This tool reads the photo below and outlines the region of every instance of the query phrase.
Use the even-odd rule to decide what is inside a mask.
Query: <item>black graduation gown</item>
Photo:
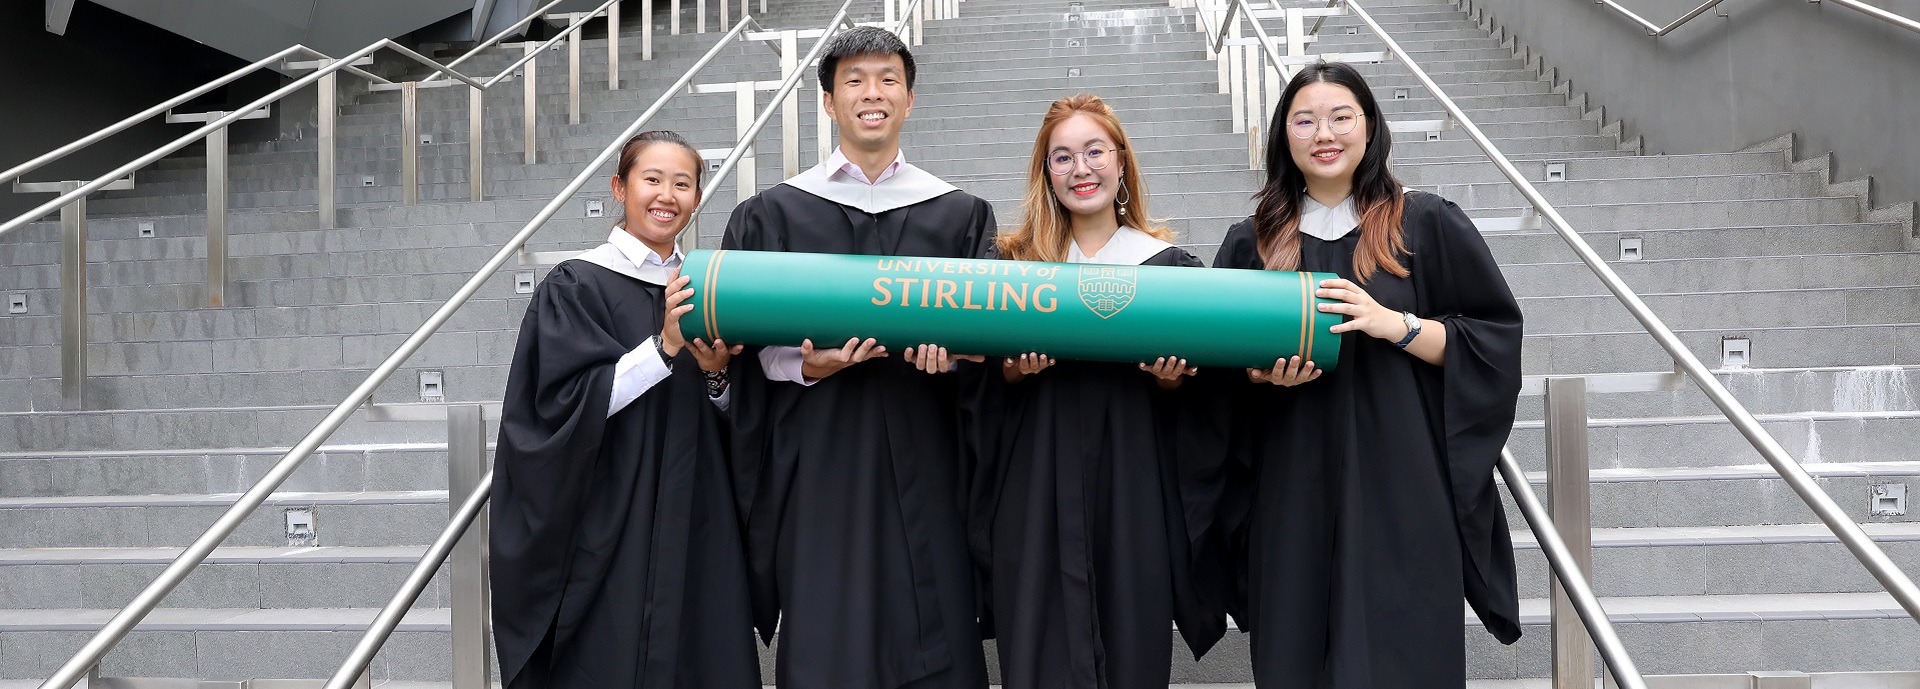
[[[891,689],[902,686],[983,688],[987,685],[973,579],[963,520],[970,451],[960,446],[956,374],[932,375],[913,369],[900,352],[849,367],[811,385],[765,379],[755,347],[736,357],[732,405],[736,475],[748,541],[756,625],[766,639],[780,626],[775,683],[783,689]],[[733,210],[723,243],[727,249],[964,258],[978,256],[994,234],[993,210],[986,202],[956,190],[913,205],[871,214],[783,184],[766,190]],[[978,364],[962,363],[967,375],[978,375]]]
[[[1354,331],[1343,335],[1338,366],[1315,381],[1292,388],[1247,384],[1241,371],[1233,388],[1232,464],[1215,474],[1227,483],[1216,528],[1232,534],[1240,583],[1235,618],[1251,635],[1254,674],[1260,686],[1417,689],[1425,687],[1459,689],[1465,681],[1461,602],[1463,595],[1497,639],[1510,644],[1520,636],[1513,550],[1492,473],[1513,422],[1520,381],[1521,313],[1483,239],[1461,209],[1437,195],[1407,191],[1403,225],[1410,278],[1378,272],[1363,287],[1382,305],[1446,324],[1447,343],[1443,368],[1427,364],[1387,342]],[[1354,231],[1336,242],[1303,236],[1301,270],[1334,273],[1353,280],[1352,257],[1360,234]],[[1262,268],[1251,218],[1228,230],[1214,267]],[[1251,485],[1250,491],[1234,496],[1234,485]]]
[[[1111,689],[1167,687],[1171,658],[1170,632],[1176,620],[1196,658],[1224,633],[1224,617],[1199,605],[1192,588],[1192,565],[1172,443],[1178,391],[1161,391],[1154,378],[1131,363],[1062,361],[1011,386],[996,372],[984,379],[985,409],[996,410],[995,437],[981,441],[990,446],[976,480],[970,527],[975,553],[988,573],[1002,684],[1009,689]],[[1180,248],[1170,246],[1142,264],[1199,267],[1205,265]]]
[[[682,351],[671,375],[607,418],[616,360],[661,330],[664,289],[578,259],[560,263],[535,291],[523,321],[505,393],[495,464],[491,541],[494,627],[503,683],[512,689],[559,687],[756,689],[761,686],[746,600],[747,576],[725,454],[724,418],[706,396],[706,385],[692,354]]]

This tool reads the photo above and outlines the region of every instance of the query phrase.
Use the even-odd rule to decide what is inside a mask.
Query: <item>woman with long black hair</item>
[[[1513,550],[1492,473],[1511,426],[1520,383],[1521,312],[1483,239],[1465,213],[1443,197],[1402,188],[1388,168],[1392,136],[1369,87],[1357,70],[1343,62],[1306,65],[1290,81],[1272,118],[1266,157],[1267,178],[1253,216],[1228,230],[1214,267],[1336,273],[1318,284],[1319,310],[1346,316],[1337,368],[1323,372],[1295,358],[1254,370],[1222,397],[1232,404],[1229,459],[1216,476],[1225,494],[1214,530],[1236,556],[1235,620],[1251,635],[1255,679],[1261,687],[1461,688],[1465,678],[1461,599],[1466,598],[1489,631],[1506,644],[1519,637]]]

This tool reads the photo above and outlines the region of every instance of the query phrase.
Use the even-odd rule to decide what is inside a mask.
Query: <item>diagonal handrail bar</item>
[[[1578,256],[1698,387],[1824,523],[1915,620],[1920,622],[1920,588],[1899,568],[1786,451],[1678,337],[1616,273],[1514,165],[1390,35],[1355,0],[1344,0],[1346,6],[1384,42],[1464,131],[1527,200],[1545,222]]]
[[[1665,26],[1657,25],[1625,7],[1615,0],[1595,0],[1599,4],[1603,4],[1645,29],[1651,37],[1665,36],[1723,2],[1725,0],[1708,0]],[[1830,1],[1895,26],[1920,33],[1920,22],[1869,4],[1855,0],[1830,0]]]
[[[462,504],[447,525],[416,564],[398,591],[377,614],[366,633],[360,639],[347,658],[326,683],[322,689],[351,689],[396,628],[406,613],[415,603],[489,500],[494,471],[490,468],[477,482],[472,492]]]
[[[605,12],[609,6],[622,0],[607,0],[594,10],[580,14],[569,26],[538,46],[535,50],[528,52],[497,75],[487,80],[482,88],[489,88],[494,84],[511,77],[512,73],[531,60],[536,59],[539,53],[546,50],[580,29],[588,21]]]
[[[39,689],[69,689],[189,575],[194,569],[310,457],[380,386],[499,271],[561,207],[606,165],[676,94],[680,93],[713,58],[748,26],[746,18],[729,31],[611,144],[602,151],[490,259],[345,398],[328,413],[321,422],[287,452],[210,527],[169,564],[166,569],[90,639],[84,646],[41,685]]]
[[[542,17],[546,11],[566,0],[554,0],[536,9],[528,15],[472,48],[467,52],[446,65],[449,69],[457,67],[487,49],[497,44],[510,35],[517,32],[536,19]],[[431,81],[444,77],[444,73],[437,71],[420,81],[424,82]]]
[[[59,148],[8,169],[0,172],[0,183],[12,180],[91,145],[234,81],[300,53],[328,60],[326,55],[300,44],[295,44],[242,68],[236,70]],[[449,70],[458,66],[540,16],[546,11],[564,0],[553,0],[445,66]],[[350,65],[342,70],[376,83],[392,83],[383,78]],[[447,77],[445,71],[435,71],[426,81]]]
[[[1616,681],[1624,689],[1646,689],[1644,679],[1630,656],[1588,581],[1588,577],[1572,554],[1554,523],[1535,495],[1521,468],[1509,449],[1503,446],[1497,467],[1507,487],[1545,554],[1551,568],[1589,633]]]
[[[800,82],[808,66],[819,57],[848,16],[853,0],[845,0],[835,15],[827,24],[823,33],[806,55],[798,60],[796,69],[786,77],[765,108],[735,143],[727,156],[712,178],[702,190],[701,202],[691,212],[696,219],[699,213],[743,157],[748,148],[747,144],[752,141],[772,118],[785,98]],[[906,16],[894,30],[897,34],[910,19],[913,7],[918,5],[919,0],[914,0],[913,5],[908,8]]]
[[[353,68],[352,63],[383,48],[391,49],[409,59],[431,67],[446,69],[441,64],[389,39],[382,39],[358,50],[220,117],[185,135],[111,171],[26,213],[0,224],[0,236],[16,230],[106,186],[204,137],[209,134],[249,115],[263,106],[281,99],[329,74]],[[486,89],[488,85],[460,73],[446,70],[458,80],[476,88]],[[322,54],[307,50],[325,59],[333,59]]]

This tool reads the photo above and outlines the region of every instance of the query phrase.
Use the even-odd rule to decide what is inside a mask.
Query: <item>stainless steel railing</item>
[[[641,115],[592,160],[569,183],[416,330],[313,429],[296,444],[154,580],[142,590],[51,677],[41,684],[41,689],[68,689],[91,669],[224,541],[333,433],[442,326],[483,287],[487,280],[514,258],[529,239],[555,215],[565,203],[615,157],[627,139],[638,133],[672,98],[680,93],[751,21],[743,18]],[[285,91],[306,85],[298,82],[281,90]],[[382,46],[376,44],[360,52],[369,53]],[[346,62],[338,62],[331,67],[337,69]]]
[[[478,480],[451,520],[411,571],[401,587],[381,610],[345,660],[328,680],[325,689],[349,689],[386,642],[437,572],[479,517],[490,495],[493,472],[488,469]],[[853,0],[845,0],[833,18],[821,29],[816,42],[804,58],[785,64],[787,75],[766,107],[735,143],[726,159],[702,190],[702,203],[692,212],[695,217],[750,149],[750,144],[778,110],[783,109],[782,100],[800,84],[806,66],[816,61],[837,30],[850,26],[847,20]],[[920,10],[921,0],[912,0],[891,30],[902,35],[924,15]],[[661,103],[690,84],[694,72],[689,72],[662,99]],[[750,24],[751,18],[745,18],[721,41],[723,45]],[[651,110],[607,151],[613,151],[651,115]],[[479,420],[479,410],[469,412],[471,426]],[[590,175],[599,167],[597,162],[582,175]],[[517,251],[518,247],[511,244],[502,252]],[[783,53],[783,63],[790,56]],[[483,683],[484,675],[476,674]]]
[[[1613,0],[1594,0],[1604,5],[1646,29],[1651,37],[1664,36],[1725,1],[1723,0],[1708,0],[1665,26],[1657,25]],[[1895,26],[1920,33],[1920,22],[1856,0],[1826,0]],[[1815,3],[1821,0],[1808,0]]]
[[[58,198],[0,225],[1,236],[59,209],[62,219],[62,406],[70,410],[86,409],[86,365],[85,198],[92,192],[131,184],[133,172],[196,141],[206,141],[207,205],[207,256],[206,305],[224,307],[226,297],[228,166],[226,127],[233,122],[265,115],[262,109],[312,83],[318,88],[317,221],[322,228],[337,226],[336,158],[337,74],[342,71],[370,80],[373,90],[401,90],[401,176],[403,200],[410,205],[418,202],[418,88],[469,85],[469,197],[476,202],[484,197],[483,93],[525,67],[525,150],[527,163],[535,162],[536,81],[532,59],[564,38],[571,44],[570,115],[579,121],[579,39],[582,25],[595,16],[608,16],[610,88],[618,88],[618,0],[607,0],[591,12],[570,15],[570,25],[544,44],[526,43],[525,57],[483,82],[452,69],[538,18],[561,0],[554,0],[445,66],[389,40],[377,41],[339,60],[297,44],[1,173],[0,183],[23,175],[165,112],[168,122],[205,122],[204,126],[94,180],[36,184],[15,184],[16,192],[59,192]],[[170,110],[214,89],[277,63],[288,69],[315,69],[312,73],[237,110],[175,116]],[[435,70],[426,81],[397,83],[360,69],[358,65],[383,47]],[[302,56],[317,59],[297,62],[288,59]]]

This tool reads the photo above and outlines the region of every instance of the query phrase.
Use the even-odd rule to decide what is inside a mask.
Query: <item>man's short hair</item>
[[[829,93],[834,92],[838,65],[842,58],[864,55],[886,56],[898,55],[904,64],[906,85],[910,91],[914,88],[917,72],[914,59],[907,46],[894,33],[878,27],[858,27],[836,35],[820,59],[817,76],[823,90]]]

